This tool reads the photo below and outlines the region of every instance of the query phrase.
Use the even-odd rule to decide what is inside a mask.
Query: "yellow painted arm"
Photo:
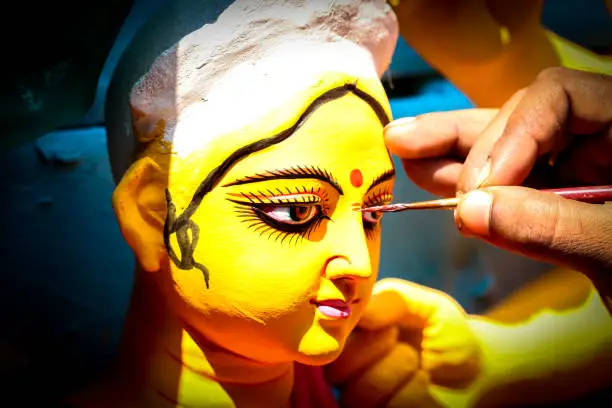
[[[520,403],[555,402],[577,397],[609,384],[612,380],[612,320],[594,289],[585,303],[573,311],[557,312],[550,309],[541,312],[528,321],[512,325],[501,324],[492,320],[474,318],[470,323],[482,346],[484,366],[485,392],[479,401],[486,407],[497,401]]]
[[[560,64],[562,66],[579,70],[609,74],[612,74],[612,55],[600,55],[590,51],[570,41],[559,36],[552,32],[547,31],[547,35],[559,58]]]
[[[518,90],[531,84],[541,71],[552,66],[562,66],[596,72],[612,72],[612,57],[598,55],[567,40],[544,28],[541,24],[542,1],[494,2],[488,9],[480,2],[468,1],[462,2],[413,0],[396,3],[395,11],[400,25],[400,33],[409,45],[429,64],[447,78],[477,106],[486,107],[499,107]]]
[[[482,350],[482,370],[478,380],[469,390],[457,391],[434,387],[432,393],[445,405],[451,407],[496,406],[500,404],[549,403],[579,397],[612,383],[612,319],[597,292],[586,278],[576,272],[564,270],[555,270],[520,291],[485,316],[469,316],[469,324]]]

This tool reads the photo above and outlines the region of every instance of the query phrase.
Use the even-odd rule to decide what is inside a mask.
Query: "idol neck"
[[[231,401],[238,407],[289,407],[294,374],[293,362],[270,364],[252,360],[232,352],[220,345],[215,344],[189,326],[165,303],[154,274],[137,271],[130,305],[119,355],[119,366],[121,383],[126,385],[133,397],[144,405],[153,407],[200,406],[214,397],[220,401]]]

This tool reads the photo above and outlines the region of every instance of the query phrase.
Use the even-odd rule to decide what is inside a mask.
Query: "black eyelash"
[[[381,190],[372,195],[369,196],[364,202],[364,207],[366,207],[383,204],[387,201],[382,198],[391,197],[391,193],[385,190]]]
[[[259,232],[260,236],[268,233],[268,238],[282,244],[286,242],[290,246],[305,238],[309,239],[312,232],[316,230],[324,219],[331,220],[327,214],[327,206],[328,196],[324,189],[299,187],[294,192],[285,186],[286,192],[277,188],[277,194],[267,189],[267,194],[262,191],[257,191],[257,194],[241,194],[247,202],[227,198],[236,205],[236,211],[242,223],[248,223],[247,228],[252,228],[254,232]],[[298,225],[282,223],[269,216],[262,209],[266,207],[276,205],[289,206],[308,205],[317,206],[319,214],[310,221],[304,224]],[[273,195],[279,195],[312,194],[295,201],[274,200]]]
[[[370,196],[364,201],[364,207],[374,206],[376,205],[385,204],[386,202],[385,198],[392,196],[387,190],[381,190]],[[363,227],[367,237],[372,238],[375,232],[380,225],[380,221],[376,223],[371,223],[364,220],[363,223]]]
[[[288,239],[287,244],[290,246],[305,238],[309,239],[312,232],[316,230],[324,219],[331,220],[331,218],[324,214],[323,210],[319,207],[319,214],[310,221],[304,224],[299,225],[287,224],[280,222],[267,215],[262,208],[271,204],[264,204],[250,203],[250,204],[234,201],[236,205],[236,210],[239,218],[242,218],[241,222],[248,224],[246,228],[252,228],[254,232],[259,232],[261,236],[268,233],[268,238],[273,240],[282,244]],[[286,206],[292,206],[292,203],[281,203]],[[304,203],[295,203],[299,205]]]

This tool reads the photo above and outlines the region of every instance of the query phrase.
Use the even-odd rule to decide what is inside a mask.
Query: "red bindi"
[[[350,180],[351,184],[355,187],[359,187],[362,185],[363,181],[363,176],[360,170],[359,169],[355,169],[351,171],[350,176]]]

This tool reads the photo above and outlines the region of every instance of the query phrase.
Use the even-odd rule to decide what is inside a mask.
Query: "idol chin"
[[[353,306],[360,301],[358,299],[345,301],[344,299],[313,299],[309,302],[314,309],[314,317],[315,321],[312,327],[303,337],[298,351],[299,355],[295,360],[301,363],[309,365],[318,366],[330,363],[340,356],[345,345],[345,343],[355,323],[355,313],[359,314],[359,310],[354,310]]]
[[[336,342],[333,346],[326,350],[322,350],[320,346],[313,353],[301,352],[298,358],[294,359],[299,363],[312,366],[321,366],[332,363],[334,361],[339,357],[343,350],[344,346],[344,340],[342,343]]]

